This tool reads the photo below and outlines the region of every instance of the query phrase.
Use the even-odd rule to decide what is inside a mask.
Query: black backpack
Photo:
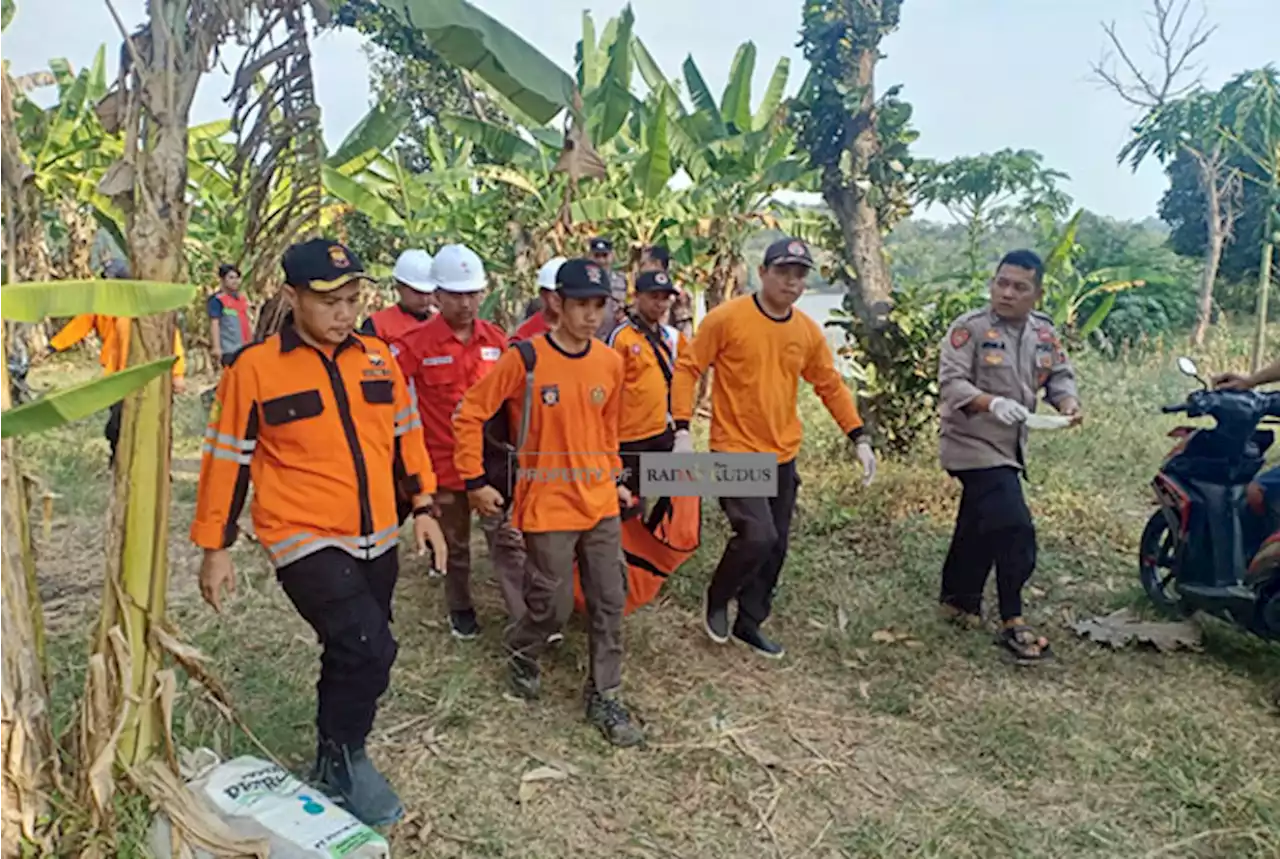
[[[517,454],[526,442],[530,420],[536,351],[531,341],[518,341],[512,345],[520,353],[525,369],[525,384],[519,430],[513,433],[510,424],[509,413],[505,401],[496,414],[485,423],[483,434],[483,463],[486,481],[502,493],[506,505],[510,510],[514,488],[512,470]]]

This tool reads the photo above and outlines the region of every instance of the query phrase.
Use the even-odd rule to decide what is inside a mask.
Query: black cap
[[[291,286],[308,288],[317,292],[331,292],[354,280],[373,280],[364,270],[360,259],[344,245],[327,239],[317,238],[288,247],[281,261],[286,282]]]
[[[241,274],[241,273],[236,265],[229,263],[222,263],[218,269],[218,274],[221,279],[232,273]]]
[[[608,275],[600,265],[589,259],[577,258],[566,261],[559,269],[556,276],[558,294],[566,298],[582,299],[598,297],[607,298],[611,295]]]
[[[645,248],[645,254],[652,260],[662,265],[664,269],[668,269],[670,265],[670,253],[664,246],[658,245],[653,245]]]
[[[105,263],[103,267],[102,274],[103,278],[110,279],[131,279],[131,272],[129,264],[126,260],[112,258]]]
[[[803,242],[794,238],[785,238],[771,244],[766,250],[763,263],[766,267],[774,265],[800,264],[813,269],[815,265],[808,246]]]
[[[612,243],[608,238],[602,237],[594,237],[589,244],[590,253],[605,253],[610,252],[614,249]]]
[[[640,274],[636,280],[635,289],[636,293],[664,292],[676,295],[678,290],[666,272],[660,271],[658,272],[645,272]]]

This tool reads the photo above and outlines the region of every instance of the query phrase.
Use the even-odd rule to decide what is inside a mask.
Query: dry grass
[[[1166,358],[1113,365],[1085,362],[1083,388],[1091,419],[1085,432],[1036,437],[1030,495],[1041,535],[1041,563],[1029,597],[1029,616],[1054,639],[1058,665],[1029,671],[1008,666],[986,634],[953,632],[930,614],[957,493],[926,450],[915,461],[886,463],[876,487],[859,490],[842,438],[810,399],[800,514],[771,629],[790,649],[781,664],[764,664],[741,649],[710,646],[698,625],[700,593],[725,537],[719,511],[707,509],[705,547],[668,585],[659,602],[627,620],[627,695],[650,733],[645,751],[614,751],[582,721],[579,694],[587,647],[579,624],[549,665],[543,702],[531,706],[505,697],[498,639],[501,606],[479,540],[475,552],[483,638],[461,646],[447,635],[441,589],[408,559],[395,605],[400,657],[371,745],[411,812],[391,833],[398,857],[881,857],[1272,857],[1280,855],[1280,728],[1268,696],[1280,680],[1280,650],[1210,622],[1204,653],[1113,652],[1074,639],[1064,622],[1121,605],[1143,606],[1134,571],[1137,531],[1149,513],[1145,484],[1168,444],[1157,408],[1187,389]],[[193,586],[196,556],[184,542],[193,487],[178,480],[173,549],[174,616],[180,628],[212,656],[250,726],[283,760],[302,769],[311,754],[317,645],[277,587],[256,547],[240,546],[241,593],[221,619],[200,605]],[[38,468],[64,495],[51,540],[40,545],[45,596],[61,595],[59,701],[79,689],[85,610],[96,604],[101,562],[97,537],[106,477],[105,448],[96,419],[40,440],[29,447]],[[179,739],[230,753],[253,753],[247,738],[231,732],[192,686],[182,693]],[[181,402],[180,456],[189,456],[201,420],[194,392]],[[521,774],[548,764],[569,775],[520,796]],[[875,643],[872,632],[891,627],[911,636],[898,644]]]

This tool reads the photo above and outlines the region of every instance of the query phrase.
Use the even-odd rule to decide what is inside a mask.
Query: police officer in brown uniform
[[[1020,482],[1026,460],[1027,417],[1035,410],[1038,392],[1043,388],[1046,402],[1078,424],[1082,419],[1074,372],[1048,315],[1033,310],[1042,296],[1043,263],[1035,253],[1020,249],[1004,255],[990,284],[990,304],[955,319],[942,343],[939,373],[941,404],[941,466],[961,482],[963,489],[955,530],[943,569],[940,601],[944,615],[972,629],[981,626],[981,597],[991,566],[995,565],[1001,621],[1000,642],[1020,661],[1037,661],[1050,655],[1048,641],[1034,633],[1023,620],[1021,591],[1036,566],[1036,535]]]

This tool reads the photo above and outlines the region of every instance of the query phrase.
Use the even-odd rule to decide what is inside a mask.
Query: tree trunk
[[[854,79],[848,83],[862,94],[858,113],[852,117],[854,133],[852,148],[851,181],[841,187],[838,201],[823,193],[840,222],[850,260],[858,280],[853,294],[855,310],[869,331],[877,334],[885,329],[892,306],[892,285],[876,210],[866,191],[858,186],[861,181],[869,191],[869,166],[879,148],[875,99],[875,66],[878,56],[878,49],[864,49],[859,52],[854,68]]]
[[[1269,312],[1268,304],[1274,246],[1274,230],[1272,212],[1269,210],[1263,226],[1263,245],[1259,272],[1255,335],[1251,360],[1251,372],[1256,373],[1263,364],[1266,345],[1266,331]],[[1274,185],[1271,189],[1272,200],[1275,198],[1276,190]]]
[[[1219,147],[1207,155],[1188,149],[1198,165],[1200,180],[1206,197],[1208,239],[1195,325],[1191,337],[1191,345],[1198,348],[1203,345],[1212,316],[1214,288],[1223,250],[1235,218],[1235,206],[1232,197],[1232,178],[1223,174],[1225,167]]]
[[[0,563],[3,596],[0,600],[0,630],[2,634],[2,721],[0,725],[0,753],[3,757],[3,774],[0,783],[0,811],[3,817],[3,836],[0,840],[0,855],[13,858],[21,854],[21,841],[38,842],[37,824],[49,811],[49,795],[56,782],[56,758],[50,718],[50,704],[44,669],[43,617],[36,584],[34,560],[30,539],[27,494],[16,453],[16,442],[11,439],[3,441],[0,462],[0,479],[3,489],[3,552]],[[0,402],[6,410],[10,406],[7,366],[0,363]]]

